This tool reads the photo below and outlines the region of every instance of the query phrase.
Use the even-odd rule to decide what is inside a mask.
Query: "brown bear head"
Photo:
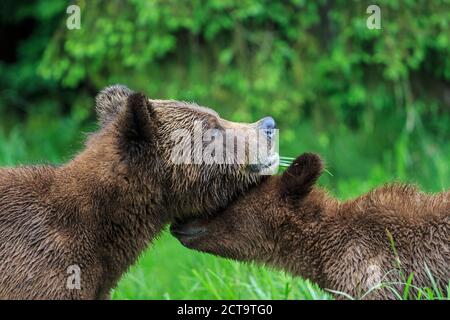
[[[192,249],[242,261],[275,262],[280,258],[280,250],[286,251],[283,255],[291,253],[298,235],[299,224],[316,218],[316,199],[310,199],[313,187],[322,171],[323,165],[320,157],[314,154],[306,153],[297,158],[291,166],[280,176],[272,176],[266,181],[235,201],[223,211],[207,217],[194,218],[172,224],[171,229],[172,234],[176,236],[184,246]]]
[[[136,189],[147,190],[152,205],[159,205],[169,215],[174,218],[180,215],[194,215],[223,207],[236,195],[262,180],[261,173],[278,165],[278,155],[273,150],[275,124],[272,118],[268,117],[252,124],[238,123],[224,120],[213,110],[193,104],[170,100],[151,100],[142,94],[133,92],[125,86],[117,85],[103,90],[96,98],[96,107],[102,129],[92,140],[108,136],[106,152],[112,155],[110,161],[114,163],[115,174],[126,184],[130,184],[129,193],[144,194]],[[247,147],[254,143],[260,145],[262,140],[270,152],[252,158],[246,147],[243,152],[238,152],[236,144]],[[231,143],[227,140],[229,131],[237,133],[231,138]]]

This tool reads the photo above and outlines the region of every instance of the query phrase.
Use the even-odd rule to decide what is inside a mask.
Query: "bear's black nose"
[[[266,138],[272,139],[275,134],[276,125],[275,120],[271,117],[266,117],[259,121],[259,129],[262,130],[263,130],[263,133],[268,137]]]

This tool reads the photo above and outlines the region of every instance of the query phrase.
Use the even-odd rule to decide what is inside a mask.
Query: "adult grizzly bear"
[[[182,213],[195,215],[222,207],[238,194],[261,180],[259,170],[273,165],[277,158],[271,155],[257,163],[237,162],[225,164],[185,163],[175,163],[171,151],[177,142],[172,137],[177,130],[193,133],[195,121],[205,129],[211,128],[220,133],[225,129],[238,127],[243,130],[263,129],[268,133],[275,126],[272,118],[266,118],[254,124],[233,123],[222,119],[211,109],[175,101],[151,100],[122,86],[112,86],[98,94],[96,105],[101,129],[89,137],[84,150],[68,163],[60,167],[42,166],[0,169],[0,299],[93,299],[106,298],[121,276],[166,224]],[[210,143],[222,143],[218,140]]]
[[[193,218],[173,224],[170,230],[186,247],[238,260],[265,263],[317,282],[321,287],[345,293],[355,297],[370,299],[395,298],[394,293],[386,287],[370,291],[381,283],[389,284],[401,292],[408,277],[413,274],[412,286],[438,288],[445,294],[450,278],[450,191],[432,195],[427,195],[410,186],[398,185],[384,186],[354,200],[341,203],[331,197],[323,190],[314,186],[322,171],[322,160],[315,154],[304,154],[295,161],[282,176],[273,176],[237,200],[225,210],[207,218]],[[429,273],[434,277],[434,285]]]

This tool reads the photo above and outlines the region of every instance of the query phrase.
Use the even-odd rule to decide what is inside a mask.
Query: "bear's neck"
[[[115,286],[122,275],[137,259],[139,255],[162,230],[167,223],[167,213],[163,210],[161,185],[151,181],[146,184],[141,181],[144,177],[134,176],[122,176],[123,169],[109,155],[108,151],[88,148],[68,164],[58,169],[52,192],[52,199],[58,221],[58,226],[71,231],[77,247],[74,251],[78,263],[84,263],[86,269],[96,270],[89,276],[97,280],[99,297],[106,297],[111,289]]]
[[[276,243],[276,249],[272,264],[294,275],[309,279],[321,285],[327,280],[323,278],[322,268],[323,262],[323,248],[319,247],[326,234],[324,226],[324,221],[338,209],[340,203],[335,199],[330,197],[326,191],[320,188],[314,188],[309,194],[299,201],[297,205],[292,205],[286,214],[285,221],[279,229],[280,238]]]

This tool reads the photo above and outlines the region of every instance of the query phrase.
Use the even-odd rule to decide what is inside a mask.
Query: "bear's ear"
[[[123,85],[114,85],[105,88],[97,95],[96,100],[96,110],[98,117],[100,125],[104,126],[115,118],[124,107],[127,99],[133,92],[127,87]]]
[[[138,146],[142,143],[148,143],[152,142],[152,138],[155,126],[154,111],[153,107],[146,96],[140,93],[132,93],[126,100],[124,108],[119,112],[115,124],[119,137],[121,146],[126,149]]]
[[[298,157],[282,175],[281,180],[280,192],[282,197],[294,200],[303,198],[305,196],[312,190],[312,188],[321,174],[323,169],[323,163],[321,159],[317,154],[309,153],[304,153]]]

